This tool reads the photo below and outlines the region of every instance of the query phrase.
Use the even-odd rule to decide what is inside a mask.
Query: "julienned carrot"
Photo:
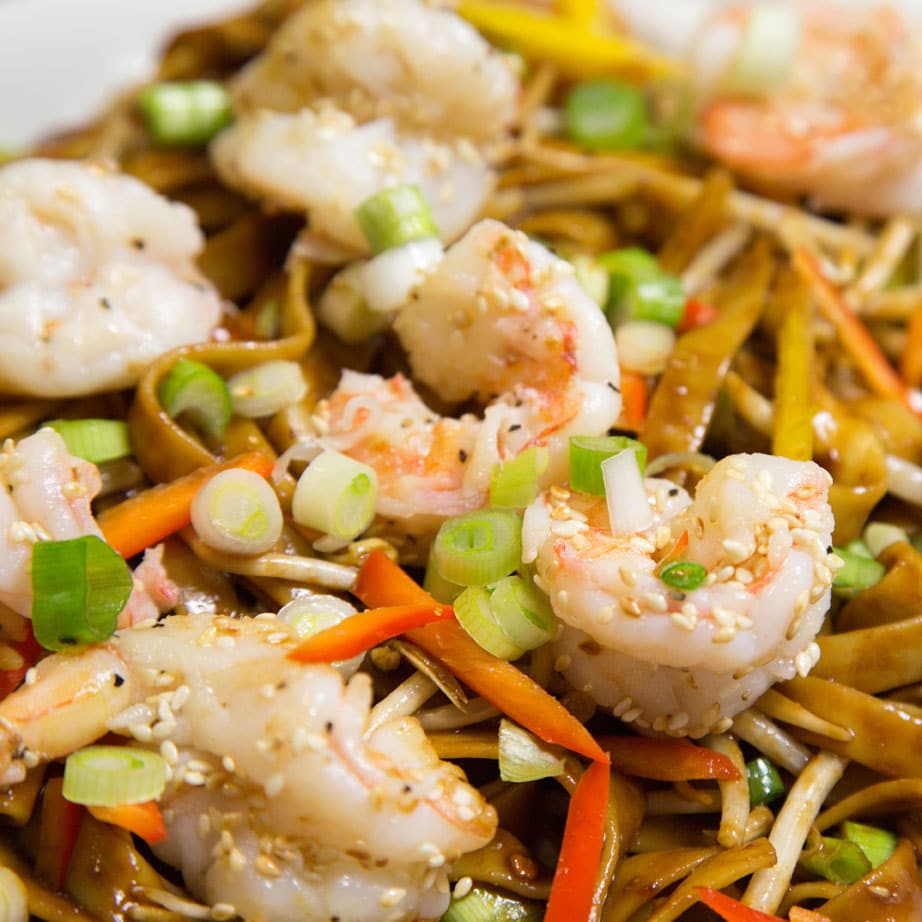
[[[603,843],[610,779],[610,768],[602,762],[592,762],[578,782],[570,801],[560,853],[544,918],[546,922],[587,922],[592,916],[592,904]]]
[[[597,738],[600,745],[609,755],[612,765],[628,775],[667,782],[711,779],[724,780],[735,780],[740,777],[738,769],[727,756],[682,740],[635,737],[606,736]]]
[[[323,630],[307,638],[297,647],[288,653],[288,658],[305,663],[342,661],[358,655],[385,641],[431,622],[454,617],[451,606],[428,603],[373,608],[351,616],[338,624]]]
[[[153,800],[142,803],[132,804],[123,804],[111,807],[91,806],[87,808],[91,815],[101,821],[127,830],[139,836],[149,844],[155,844],[164,840],[167,834],[163,818],[157,803]]]
[[[559,745],[592,759],[608,763],[608,757],[585,727],[551,695],[513,665],[489,654],[467,635],[455,620],[442,620],[408,631],[406,637],[438,660],[477,693],[546,742]],[[396,564],[380,551],[375,551],[365,560],[358,574],[354,594],[368,606],[436,604],[434,599],[419,586]]]
[[[779,917],[756,910],[749,907],[713,888],[702,886],[698,886],[694,888],[701,902],[717,913],[726,922],[779,922]]]
[[[260,452],[248,452],[231,459],[200,468],[179,479],[155,486],[101,513],[97,520],[106,541],[125,558],[131,557],[189,524],[191,520],[191,504],[199,489],[217,473],[230,468],[244,468],[268,477],[273,465],[272,459]]]
[[[795,251],[793,259],[795,267],[809,283],[817,303],[828,320],[833,324],[843,345],[865,378],[870,388],[878,395],[899,401],[912,411],[916,412],[907,389],[863,323],[853,312],[837,289],[825,276],[816,257],[806,247],[800,247]]]
[[[707,325],[718,318],[718,310],[708,302],[692,297],[687,299],[677,331],[683,333],[695,328]]]
[[[903,381],[907,387],[922,387],[922,304],[916,307],[908,324],[906,337],[900,359],[900,373]]]
[[[645,422],[648,396],[646,382],[643,376],[633,372],[622,370],[620,384],[622,400],[622,416],[627,427],[636,432],[641,431]]]

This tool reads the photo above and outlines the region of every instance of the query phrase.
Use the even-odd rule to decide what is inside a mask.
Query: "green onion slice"
[[[802,851],[799,863],[806,870],[827,880],[837,883],[851,884],[860,879],[872,869],[870,861],[858,845],[848,840],[833,837],[821,836],[816,847]]]
[[[500,893],[481,886],[475,886],[467,894],[451,901],[440,922],[540,922],[544,917],[545,904],[504,893]]]
[[[27,922],[31,918],[29,910],[29,897],[24,883],[18,874],[6,867],[0,867],[0,918],[7,922]]]
[[[234,413],[240,416],[258,419],[270,416],[300,401],[307,391],[307,385],[301,365],[297,362],[285,360],[274,360],[258,364],[236,374],[226,381]]]
[[[567,135],[577,143],[591,150],[626,150],[641,147],[647,139],[649,128],[649,121],[644,95],[633,86],[612,80],[586,82],[575,87],[567,97],[564,108],[564,124]]]
[[[166,412],[173,420],[186,415],[195,426],[207,435],[219,440],[223,435],[232,413],[231,398],[225,381],[209,367],[198,361],[183,358],[178,360],[160,384],[157,397]]]
[[[500,721],[499,732],[499,762],[500,777],[504,781],[521,783],[559,775],[564,771],[564,761],[563,754],[559,747],[545,744],[532,734],[511,721],[504,718]]]
[[[292,501],[292,515],[298,524],[318,530],[341,540],[350,541],[366,529],[373,519],[377,497],[377,475],[372,467],[333,450],[325,450],[311,462],[299,479]]]
[[[768,803],[784,793],[785,787],[782,779],[775,765],[764,757],[758,757],[746,763],[747,777],[751,807]]]
[[[549,461],[549,453],[546,447],[532,446],[523,451],[516,457],[495,466],[492,472],[489,493],[491,507],[522,509],[535,499],[538,489],[538,478],[547,468]]]
[[[898,526],[882,522],[872,522],[866,526],[862,537],[872,556],[876,558],[881,552],[892,544],[909,541],[906,531]]]
[[[435,559],[434,543],[430,546],[423,583],[423,588],[438,601],[444,604],[452,604],[459,594],[463,591],[464,587],[443,578],[440,573]]]
[[[159,754],[145,749],[124,746],[88,746],[71,754],[65,761],[62,794],[68,801],[89,806],[117,806],[122,804],[141,803],[159,798],[166,785],[166,763]]]
[[[463,590],[455,600],[453,605],[457,621],[478,645],[499,659],[514,660],[522,656],[525,650],[510,639],[503,628],[497,621],[492,609],[489,590],[479,586],[471,586]]]
[[[691,591],[700,587],[707,576],[707,570],[703,565],[690,561],[676,561],[663,569],[659,575],[660,579],[669,586],[680,591]]]
[[[435,563],[442,578],[461,586],[483,586],[495,583],[515,570],[521,562],[521,517],[511,510],[485,509],[465,514],[448,520],[442,524],[434,542],[433,551]]]
[[[599,437],[573,436],[569,440],[569,478],[570,486],[573,490],[594,495],[605,495],[605,487],[601,466],[602,462],[626,449],[631,448],[636,452],[638,467],[643,478],[646,465],[647,449],[640,441],[624,436],[603,436]]]
[[[536,649],[556,636],[558,623],[547,597],[536,587],[516,573],[499,581],[492,589],[490,603],[495,619],[506,634],[515,644],[526,650]]]
[[[876,827],[852,821],[846,821],[841,824],[842,835],[845,839],[858,845],[867,858],[874,870],[891,857],[897,846],[897,838],[892,832]]]
[[[356,609],[348,602],[336,596],[321,594],[310,594],[296,597],[281,608],[278,613],[277,618],[293,627],[299,639],[303,640],[324,630],[333,627],[356,614]],[[361,653],[347,660],[330,663],[343,673],[351,675],[361,664],[365,653]]]
[[[754,4],[745,20],[736,52],[720,82],[725,93],[761,95],[770,93],[787,82],[795,65],[802,38],[801,14],[798,9],[781,4]]]
[[[208,80],[180,82],[160,82],[147,87],[138,95],[138,105],[143,116],[148,133],[156,143],[171,146],[197,146],[204,145],[229,124],[232,118],[232,110],[229,94],[220,82]]]
[[[43,425],[56,431],[62,438],[70,454],[96,464],[129,456],[132,452],[127,425],[123,420],[105,419],[86,419],[68,420],[60,419],[47,422]]]
[[[31,615],[35,637],[44,648],[51,650],[63,650],[103,641],[112,635],[116,628],[118,616],[125,607],[133,587],[133,578],[127,565],[117,552],[96,535],[87,535],[74,539],[59,541],[40,541],[33,546],[31,562],[31,581],[33,597]]]
[[[608,270],[610,278],[609,296],[606,311],[611,326],[615,327],[628,320],[642,320],[655,322],[674,328],[678,326],[685,309],[686,295],[680,280],[661,269],[656,259],[648,252],[639,248],[625,248],[598,256],[599,263]]]
[[[373,253],[377,254],[419,239],[438,236],[438,229],[420,188],[416,185],[407,184],[387,188],[371,196],[359,205],[355,212],[355,217]]]
[[[874,558],[840,548],[834,548],[834,553],[843,560],[844,566],[835,572],[832,587],[834,594],[839,597],[848,599],[852,598],[862,591],[874,585],[882,579],[886,572],[885,566]]]

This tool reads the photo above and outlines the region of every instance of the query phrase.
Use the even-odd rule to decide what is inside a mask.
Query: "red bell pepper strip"
[[[406,638],[440,661],[455,675],[481,696],[546,742],[559,745],[592,759],[608,763],[608,757],[585,727],[551,695],[512,664],[492,656],[471,639],[454,619],[434,622],[407,632]],[[435,600],[382,552],[376,551],[367,557],[359,572],[353,593],[368,606],[415,605],[436,605]]]
[[[717,309],[707,302],[693,297],[687,299],[677,330],[682,333],[701,326],[705,326],[716,320],[719,315]]]
[[[43,791],[39,846],[36,862],[36,876],[57,892],[63,889],[83,817],[85,808],[65,799],[62,794],[63,778],[57,777],[47,781]]]
[[[122,804],[110,807],[100,806],[92,806],[87,808],[90,814],[100,821],[125,829],[139,836],[149,844],[153,845],[166,839],[167,833],[162,814],[156,801],[148,801],[143,803],[131,804]]]
[[[622,399],[622,417],[627,427],[636,432],[642,431],[646,417],[648,398],[646,381],[642,375],[622,369],[620,377],[620,387]]]
[[[597,738],[602,748],[609,753],[612,765],[627,775],[668,782],[711,779],[724,780],[737,780],[740,776],[738,769],[726,755],[695,745],[683,740],[634,737],[603,736]]]
[[[713,888],[700,886],[694,888],[699,897],[700,901],[713,910],[727,922],[779,922],[779,917],[762,912],[751,908]]]
[[[11,642],[11,646],[21,656],[23,661],[22,665],[13,669],[0,671],[0,701],[17,688],[22,681],[28,669],[32,667],[45,650],[35,639],[32,627],[31,621],[25,620],[26,636],[23,640]]]
[[[593,762],[584,773],[572,795],[566,821],[561,849],[544,918],[546,922],[588,922],[592,915],[595,884],[600,862],[604,836],[610,779],[610,767],[600,762]]]
[[[333,662],[350,659],[385,641],[431,622],[454,617],[453,609],[449,606],[428,603],[377,607],[351,616],[339,623],[308,637],[287,654],[288,658],[304,663]]]

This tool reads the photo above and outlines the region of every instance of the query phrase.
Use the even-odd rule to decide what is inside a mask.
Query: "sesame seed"
[[[554,666],[554,670],[558,672],[562,672],[569,668],[572,662],[572,658],[566,654],[562,654],[555,659]]]
[[[217,922],[226,922],[234,917],[238,914],[234,905],[229,903],[221,902],[213,905],[211,909],[211,918]]]
[[[279,795],[283,790],[285,783],[284,776],[280,773],[275,773],[267,780],[264,786],[264,790],[267,797],[273,798]]]
[[[169,765],[175,765],[178,760],[178,750],[176,744],[169,740],[164,740],[160,746],[160,753],[162,757],[167,763]]]
[[[620,700],[612,709],[613,716],[619,717],[629,709],[633,703],[632,699],[628,696]]]
[[[199,838],[205,839],[211,830],[211,821],[207,813],[203,813],[199,815],[197,822],[197,831]]]
[[[379,897],[379,902],[382,907],[387,908],[392,908],[401,902],[406,897],[406,891],[404,888],[394,887],[383,892]]]
[[[629,723],[636,722],[642,713],[642,709],[640,707],[636,707],[630,709],[622,714],[621,717],[622,721]]]
[[[236,769],[236,766],[233,758],[228,755],[224,755],[222,758],[222,766],[226,772],[230,773],[234,773]]]
[[[732,719],[728,717],[724,717],[714,725],[712,732],[717,733],[724,733],[732,727],[733,723]]]
[[[240,850],[235,847],[230,850],[228,857],[228,862],[231,870],[235,872],[242,872],[246,866],[246,859]]]
[[[466,876],[461,878],[456,882],[453,893],[454,899],[460,899],[470,893],[473,887],[473,882],[471,877]]]
[[[260,854],[254,862],[254,867],[257,873],[263,877],[276,878],[281,876],[281,870],[275,862],[267,855]]]

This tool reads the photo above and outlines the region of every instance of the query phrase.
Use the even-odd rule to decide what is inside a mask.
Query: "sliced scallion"
[[[754,5],[750,8],[741,32],[738,47],[721,81],[721,89],[727,93],[763,95],[785,84],[794,68],[802,36],[801,12],[793,6],[767,3]]]
[[[273,360],[253,366],[228,378],[227,384],[234,413],[240,416],[257,419],[270,416],[298,402],[307,393],[307,385],[301,365],[297,362],[284,360]]]
[[[898,526],[881,522],[872,522],[866,526],[863,535],[863,539],[871,554],[875,558],[879,556],[881,552],[892,544],[909,541],[906,531]]]
[[[575,254],[571,260],[577,279],[586,293],[603,309],[608,302],[610,281],[608,272],[594,257],[584,254]]]
[[[782,779],[776,767],[766,757],[758,757],[746,763],[750,803],[753,807],[771,802],[784,793],[785,787]]]
[[[515,660],[522,656],[525,650],[512,641],[497,621],[492,609],[489,591],[481,586],[469,586],[458,595],[453,604],[455,615],[458,622],[477,644],[485,650],[500,659]]]
[[[626,150],[641,147],[647,139],[649,124],[645,98],[639,90],[627,84],[611,80],[601,80],[579,84],[569,94],[564,105],[564,124],[567,135],[578,144],[591,150]]]
[[[569,484],[574,491],[604,496],[605,488],[601,467],[602,462],[626,449],[631,449],[635,452],[638,466],[642,477],[646,464],[647,449],[640,441],[624,436],[602,436],[598,437],[580,436],[572,436],[569,440]]]
[[[483,586],[495,583],[515,570],[521,562],[522,551],[520,515],[509,510],[487,509],[465,514],[448,520],[441,525],[433,546],[434,560],[442,578],[461,586]]]
[[[499,508],[521,509],[528,505],[535,499],[538,489],[538,478],[548,468],[549,454],[547,448],[539,446],[531,446],[514,458],[496,465],[492,471],[489,491],[490,505]]]
[[[509,720],[501,719],[499,729],[499,766],[500,776],[503,781],[521,783],[559,775],[564,771],[564,760],[562,752],[558,747],[545,744],[528,731]]]
[[[115,550],[94,534],[73,539],[60,541],[40,541],[33,546],[31,561],[31,583],[33,596],[31,614],[35,637],[42,646],[50,650],[63,650],[103,641],[112,635],[133,588],[133,578],[127,565]]]
[[[300,595],[286,604],[279,610],[277,618],[293,627],[299,638],[304,639],[338,624],[356,614],[356,609],[348,602],[338,597],[323,594]],[[361,664],[365,654],[360,654],[350,659],[332,663],[343,675],[351,675]]]
[[[365,299],[363,273],[365,262],[359,261],[340,271],[325,288],[317,303],[317,316],[319,321],[345,343],[354,344],[365,341],[385,329],[389,321],[387,314],[371,310]]]
[[[407,184],[386,188],[368,198],[359,205],[355,212],[355,217],[373,253],[377,254],[421,238],[438,237],[438,230],[422,191],[417,185]]]
[[[853,842],[835,837],[822,836],[815,847],[803,851],[799,860],[800,866],[809,872],[835,883],[851,884],[860,879],[872,869],[870,861],[859,846]]]
[[[387,314],[396,311],[408,303],[412,293],[437,267],[444,255],[443,245],[437,237],[428,237],[409,241],[381,252],[366,262],[362,270],[362,283],[365,301],[371,311]]]
[[[166,763],[160,755],[149,750],[124,746],[89,746],[70,754],[65,763],[62,793],[66,800],[88,806],[117,806],[122,804],[141,803],[158,799],[166,785]]]
[[[491,591],[490,602],[496,621],[515,644],[526,650],[535,649],[554,638],[557,632],[558,623],[547,597],[536,587],[516,573],[498,581]]]
[[[229,469],[216,474],[199,490],[192,502],[191,511],[192,524],[199,537],[207,544],[219,550],[235,554],[256,555],[269,550],[278,540],[282,532],[283,517],[277,494],[265,479],[255,472],[241,469]]]
[[[858,845],[867,858],[874,870],[891,857],[897,846],[897,838],[892,832],[876,827],[852,821],[846,821],[841,824],[842,835],[845,839]]]
[[[144,118],[146,127],[152,139],[159,144],[173,146],[200,146],[205,144],[228,125],[233,117],[229,94],[220,82],[208,80],[196,80],[180,82],[160,82],[147,87],[138,95],[138,104]]]
[[[832,587],[834,594],[841,598],[852,598],[862,591],[874,585],[882,579],[886,572],[884,565],[872,557],[840,548],[834,548],[834,553],[843,560],[844,566],[835,572]]]
[[[433,550],[434,544],[430,548],[423,583],[423,588],[438,601],[444,604],[452,604],[464,587],[446,580],[441,575],[438,568]]]
[[[685,308],[686,296],[681,281],[663,270],[653,255],[639,248],[627,248],[607,253],[597,257],[600,264],[609,271],[610,285],[606,314],[613,328],[626,321],[633,320],[651,321],[675,328],[680,322]]]
[[[640,466],[640,459],[637,451],[629,447],[604,460],[601,465],[611,533],[615,535],[633,534],[644,530],[652,524],[652,513],[648,499]]]
[[[221,439],[231,416],[232,410],[231,398],[225,381],[209,367],[198,361],[183,358],[178,360],[161,382],[158,389],[158,399],[166,412],[173,420],[186,415],[194,426],[215,439]]]
[[[105,419],[60,419],[47,422],[43,425],[57,432],[62,438],[70,454],[96,464],[129,456],[132,452],[127,424],[123,420]]]
[[[707,575],[707,570],[703,565],[690,561],[677,561],[665,567],[659,574],[660,579],[667,585],[679,591],[693,591],[701,586]]]
[[[540,922],[544,917],[545,904],[511,895],[497,892],[482,886],[475,886],[463,896],[453,899],[442,916],[440,922]]]
[[[0,918],[6,922],[27,922],[30,918],[28,893],[25,885],[19,875],[9,868],[0,867]]]
[[[292,501],[292,515],[297,523],[346,541],[352,540],[368,527],[374,515],[377,493],[377,475],[372,467],[333,450],[325,450],[313,460],[300,477]]]

